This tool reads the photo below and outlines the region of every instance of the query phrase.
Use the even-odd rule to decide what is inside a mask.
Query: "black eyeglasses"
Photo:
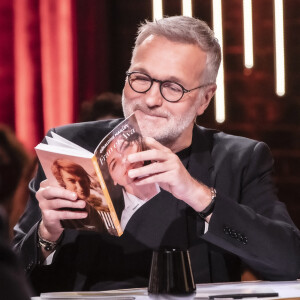
[[[135,92],[140,93],[145,93],[150,90],[154,81],[159,83],[160,92],[162,96],[166,101],[171,102],[178,102],[182,98],[184,94],[203,87],[210,85],[212,83],[205,84],[189,90],[185,89],[181,84],[171,81],[165,80],[167,81],[163,81],[155,79],[146,74],[136,71],[131,72],[126,72],[126,76],[128,77],[128,82],[130,86]]]

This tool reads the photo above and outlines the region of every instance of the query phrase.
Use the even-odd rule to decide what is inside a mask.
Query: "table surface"
[[[289,298],[290,300],[295,299],[300,300],[300,280],[295,281],[282,281],[278,282],[262,281],[227,283],[203,284],[198,284],[197,287],[196,293],[192,295],[184,297],[180,297],[163,295],[148,295],[147,288],[128,289],[96,292],[67,292],[45,293],[41,294],[40,297],[32,297],[31,300],[76,299],[84,300],[95,299],[99,299],[106,300],[110,299],[129,300],[161,299],[178,300],[176,299],[201,300],[208,299],[209,296],[216,295],[263,293],[278,293],[278,297],[265,297],[260,299],[266,300],[275,299],[284,299]],[[248,297],[245,299],[252,299]],[[225,298],[231,298],[230,296]]]

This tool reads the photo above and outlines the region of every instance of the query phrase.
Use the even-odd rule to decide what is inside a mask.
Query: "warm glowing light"
[[[275,22],[275,61],[276,83],[276,94],[279,96],[283,96],[285,93],[285,62],[284,39],[284,35],[283,12],[283,1],[281,0],[274,0],[275,19],[274,24]]]
[[[162,4],[162,0],[152,0],[153,14],[153,20],[155,20],[162,19],[163,17],[163,11]]]
[[[224,81],[224,74],[223,57],[222,60],[219,71],[216,81],[217,85],[217,91],[215,95],[215,118],[218,123],[221,123],[225,121],[225,104]],[[218,39],[221,47],[222,50],[223,48],[223,43],[222,20],[222,4],[221,0],[213,0],[213,27],[215,34],[216,38]]]
[[[182,15],[192,17],[192,0],[182,0]]]
[[[252,68],[254,63],[253,62],[253,36],[252,15],[252,0],[243,0],[243,9],[244,29],[244,64],[246,68]]]

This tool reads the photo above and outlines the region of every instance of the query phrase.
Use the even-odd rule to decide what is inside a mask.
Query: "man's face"
[[[176,103],[167,102],[161,95],[159,89],[159,84],[155,82],[149,91],[145,93],[138,93],[133,91],[126,80],[123,92],[122,104],[126,118],[135,110],[137,119],[143,135],[152,137],[167,146],[174,145],[176,143],[186,144],[187,140],[191,140],[193,124],[196,116],[203,113],[206,107],[202,109],[201,89],[198,89],[184,95],[182,99]],[[196,45],[173,42],[163,37],[157,36],[149,36],[137,49],[133,57],[130,71],[140,71],[149,75],[153,78],[160,80],[170,80],[179,83],[187,89],[191,89],[199,86],[206,82],[201,82],[201,80],[206,61],[206,54]]]
[[[65,184],[66,189],[77,193],[79,199],[85,199],[88,197],[89,197],[90,192],[88,180],[67,172],[66,170],[61,169],[61,175],[63,180]]]
[[[118,139],[117,144],[111,145],[113,151],[108,155],[107,160],[108,169],[111,176],[115,184],[118,184],[124,187],[129,184],[132,184],[135,180],[129,177],[128,176],[128,171],[134,168],[137,168],[143,166],[143,162],[133,163],[129,163],[127,160],[127,155],[138,152],[140,150],[138,144],[134,142],[130,144],[122,139]]]

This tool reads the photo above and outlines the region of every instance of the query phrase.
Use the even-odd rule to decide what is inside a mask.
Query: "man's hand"
[[[152,163],[139,168],[133,169],[128,172],[129,177],[134,178],[143,177],[136,181],[137,186],[150,183],[158,183],[160,187],[173,194],[177,198],[185,202],[197,211],[203,211],[211,201],[211,193],[209,187],[195,180],[188,172],[181,162],[177,155],[173,153],[170,149],[162,145],[152,138],[147,137],[143,139],[149,150],[144,151],[128,155],[127,159],[131,163],[142,161],[151,161]]]
[[[81,219],[87,217],[87,212],[83,211],[72,211],[67,209],[83,209],[87,203],[83,200],[77,200],[77,194],[61,187],[54,187],[48,185],[48,180],[41,182],[40,187],[36,194],[36,197],[39,202],[39,204],[42,214],[42,221],[40,224],[40,235],[45,239],[51,241],[56,241],[60,236],[63,231],[60,220],[65,219]]]

